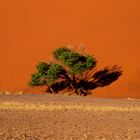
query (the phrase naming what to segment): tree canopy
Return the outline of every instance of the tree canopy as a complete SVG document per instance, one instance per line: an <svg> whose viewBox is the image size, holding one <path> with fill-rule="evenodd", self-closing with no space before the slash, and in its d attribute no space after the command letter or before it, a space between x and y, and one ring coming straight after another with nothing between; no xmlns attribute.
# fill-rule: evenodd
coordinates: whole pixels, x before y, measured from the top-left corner
<svg viewBox="0 0 140 140"><path fill-rule="evenodd" d="M111 67L106 67L100 70L96 71L95 69L97 62L97 60L91 55L83 54L75 50L70 49L67 47L62 47L55 49L52 54L56 62L52 62L48 63L44 62L39 62L36 67L37 71L36 73L32 74L30 83L30 86L32 86L47 85L47 92L56 93L58 93L66 88L68 91L72 90L78 95L86 95L91 94L91 91L98 87L104 87L109 85L113 82L117 80L122 74L122 71L120 67L116 65Z"/></svg>

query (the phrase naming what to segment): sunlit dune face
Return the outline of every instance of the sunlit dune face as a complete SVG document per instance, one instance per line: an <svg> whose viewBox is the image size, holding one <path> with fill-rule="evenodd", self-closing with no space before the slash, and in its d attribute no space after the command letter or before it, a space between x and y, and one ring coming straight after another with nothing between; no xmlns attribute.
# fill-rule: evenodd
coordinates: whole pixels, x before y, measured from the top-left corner
<svg viewBox="0 0 140 140"><path fill-rule="evenodd" d="M0 90L8 90L13 91L22 90L36 92L37 90L28 88L28 83L30 76L35 70L35 65L40 61L50 60L51 51L56 48L62 45L69 44L84 46L89 53L94 55L97 58L99 67L116 64L121 65L124 72L122 77L116 82L109 87L95 90L93 95L103 97L133 97L140 98L140 67L139 63L140 41L140 0L87 0L89 1L73 0L69 1L63 0L40 0L42 1L34 0L26 0L22 1L16 0L0 0L0 20L1 18L0 27Z"/></svg>

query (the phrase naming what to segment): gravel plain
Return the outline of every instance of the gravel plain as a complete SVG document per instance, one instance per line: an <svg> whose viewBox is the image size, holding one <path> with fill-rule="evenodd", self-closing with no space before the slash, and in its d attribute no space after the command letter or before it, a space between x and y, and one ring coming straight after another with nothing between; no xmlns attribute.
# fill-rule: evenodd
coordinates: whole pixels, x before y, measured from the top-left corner
<svg viewBox="0 0 140 140"><path fill-rule="evenodd" d="M92 96L83 97L75 96L58 95L42 94L28 94L16 95L13 94L9 95L0 95L0 140L140 140L140 100L128 98L129 99L114 99L96 98Z"/></svg>

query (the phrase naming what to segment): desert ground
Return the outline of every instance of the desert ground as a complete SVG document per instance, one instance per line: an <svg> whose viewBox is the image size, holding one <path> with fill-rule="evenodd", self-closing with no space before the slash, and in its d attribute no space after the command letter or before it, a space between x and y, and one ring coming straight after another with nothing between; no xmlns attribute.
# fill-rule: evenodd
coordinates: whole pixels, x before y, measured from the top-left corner
<svg viewBox="0 0 140 140"><path fill-rule="evenodd" d="M3 140L140 140L140 118L139 120L140 112L140 100L138 99L126 98L128 99L115 99L99 98L91 96L84 97L74 96L61 95L41 94L11 94L7 95L1 94L0 97L0 139Z"/></svg>

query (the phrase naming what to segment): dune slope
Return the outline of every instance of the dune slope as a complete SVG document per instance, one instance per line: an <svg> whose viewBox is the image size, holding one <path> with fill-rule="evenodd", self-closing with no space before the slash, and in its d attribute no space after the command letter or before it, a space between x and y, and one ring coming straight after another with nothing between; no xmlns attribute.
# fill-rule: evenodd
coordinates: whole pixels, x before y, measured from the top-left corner
<svg viewBox="0 0 140 140"><path fill-rule="evenodd" d="M86 0L88 1L74 0L69 1L61 0L40 0L42 1L34 0L26 0L22 1L16 0L2 0L0 3L0 20L1 18L0 27L0 90L8 90L13 91L22 90L26 92L37 92L41 90L28 88L28 83L30 76L35 70L35 65L40 61L50 60L51 51L55 48L67 44L79 45L85 47L87 51L94 55L99 62L97 66L102 67L105 65L119 64L123 67L124 73L122 77L117 82L106 88L102 89L97 89L94 93L95 96L110 97L131 97L140 98L140 80L139 82L140 70L139 60L140 44L140 8L139 10L140 0L118 0L114 1L110 0Z"/></svg>

